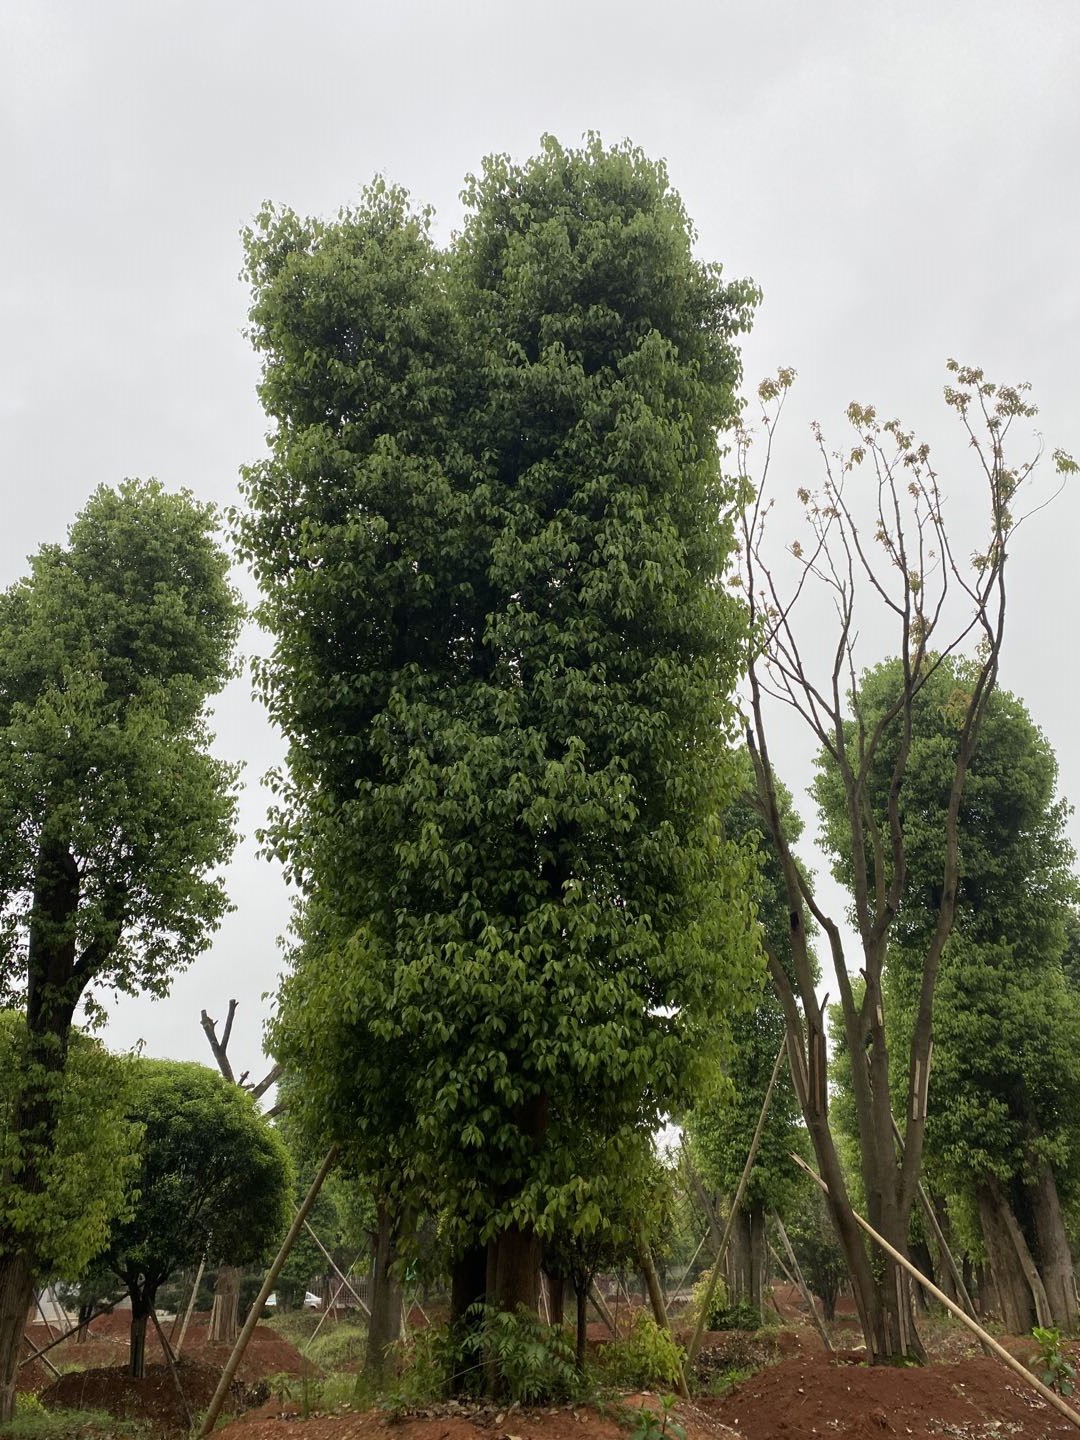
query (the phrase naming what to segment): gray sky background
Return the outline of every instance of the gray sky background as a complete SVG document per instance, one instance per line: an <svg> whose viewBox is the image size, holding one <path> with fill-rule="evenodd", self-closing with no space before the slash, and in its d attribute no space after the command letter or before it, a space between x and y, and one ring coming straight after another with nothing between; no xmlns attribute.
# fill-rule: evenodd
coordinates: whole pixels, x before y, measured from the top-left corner
<svg viewBox="0 0 1080 1440"><path fill-rule="evenodd" d="M591 128L664 157L699 231L701 254L761 283L766 300L744 354L748 381L785 362L801 372L785 421L781 491L819 477L805 424L815 415L840 442L847 401L869 399L942 445L944 489L962 506L975 485L940 398L947 355L983 365L995 378L1032 380L1048 444L1080 450L1077 392L1080 354L1080 7L1075 0L777 0L773 3L488 0L298 3L288 0L7 0L0 15L0 584L13 582L38 544L58 538L96 485L148 474L224 504L235 499L238 467L260 455L266 426L254 392L258 366L242 335L246 309L238 233L265 197L329 215L379 171L436 207L444 237L459 222L461 178L492 150L527 157L545 130L572 144ZM242 1001L232 1049L241 1066L258 1070L264 992L274 987L289 902L278 872L256 858L252 833L265 812L259 778L280 748L242 680L218 704L219 750L247 762L242 844L229 877L235 913L168 1002L120 1001L106 1036L120 1048L144 1039L149 1053L210 1060L197 1021L202 1005L220 1019L230 995ZM1080 797L1074 658L1079 495L1074 489L1017 540L1003 683L1022 694L1059 753L1063 792ZM805 776L809 747L785 727L779 767L796 789Z"/></svg>

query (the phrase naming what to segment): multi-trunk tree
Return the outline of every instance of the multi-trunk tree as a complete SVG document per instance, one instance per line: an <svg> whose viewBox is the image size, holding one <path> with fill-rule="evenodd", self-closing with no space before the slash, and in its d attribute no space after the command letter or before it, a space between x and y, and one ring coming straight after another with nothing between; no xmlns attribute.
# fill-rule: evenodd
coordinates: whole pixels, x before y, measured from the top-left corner
<svg viewBox="0 0 1080 1440"><path fill-rule="evenodd" d="M152 482L129 481L115 490L100 488L71 527L67 546L47 545L32 558L29 576L0 595L0 998L24 1011L26 1034L10 1121L21 1140L19 1168L5 1170L3 1188L14 1197L0 1218L0 1422L11 1417L21 1336L41 1258L33 1221L36 1199L44 1187L58 1118L73 1017L80 1000L92 1006L99 987L164 994L172 976L202 950L227 907L219 869L232 850L235 770L209 755L205 704L230 675L241 607L228 582L228 559L216 542L213 509Z"/></svg>
<svg viewBox="0 0 1080 1440"><path fill-rule="evenodd" d="M1035 414L1024 387L996 386L978 370L951 364L945 399L960 419L984 497L979 531L969 538L946 523L944 493L928 449L895 421L881 422L871 406L849 406L855 441L843 454L832 456L816 430L825 475L820 491L799 490L807 532L790 545L786 561L765 543L769 500L749 479L746 445L739 449L748 495L743 531L743 578L756 638L751 651L749 733L762 812L780 859L790 911L791 971L770 952L770 973L785 1013L792 1074L851 1278L868 1351L875 1360L921 1354L906 1275L891 1259L875 1264L857 1227L829 1119L825 1025L802 918L804 905L819 925L830 955L851 1069L862 1181L871 1224L900 1252L906 1251L923 1157L934 999L942 954L957 915L959 812L997 674L1005 629L1007 559L1024 512L1026 488L1039 456L1011 459L1012 430ZM941 865L933 917L921 951L907 1054L899 1053L888 1021L883 986L890 937L908 890L910 847L904 804L916 700L943 660L966 645L972 652L969 682L954 696L944 809L938 814ZM841 926L822 906L812 880L797 863L777 798L771 743L770 699L791 707L838 770L845 850L852 858L851 897L857 956L849 955ZM897 656L896 682L880 713L870 716L859 701L857 640L870 629L875 606L893 629L886 647ZM792 372L783 371L759 390L768 442ZM800 603L820 585L836 620L823 646L820 614L800 628ZM895 729L884 813L871 806L870 774ZM903 1064L902 1155L894 1139L892 1066ZM1054 455L1059 473L1076 469L1068 455ZM856 965L864 984L852 983Z"/></svg>
<svg viewBox="0 0 1080 1440"><path fill-rule="evenodd" d="M1076 1329L1077 1305L1062 1199L1076 1196L1080 1170L1074 1123L1080 1099L1080 1000L1061 965L1078 889L1065 828L1069 809L1055 793L1057 768L1053 750L1016 697L998 688L987 705L979 749L973 759L959 814L956 922L941 961L928 1106L926 1162L934 1184L978 1216L993 1283L993 1301L1011 1331L1023 1334L1035 1322ZM935 921L943 859L940 817L947 803L956 718L973 679L971 667L950 659L940 664L917 697L903 802L908 848L908 895L895 924L886 972L885 1001L902 1042L910 1032L918 991L921 958ZM816 786L824 823L824 837L839 880L851 884L841 786L835 766L824 761ZM868 779L868 803L875 814L884 817L899 729L889 729ZM860 705L868 717L880 714L898 685L895 663L874 668L860 680Z"/></svg>
<svg viewBox="0 0 1080 1440"><path fill-rule="evenodd" d="M734 788L731 694L744 659L744 614L718 581L732 549L731 488L721 477L715 436L737 418L738 333L749 325L756 292L694 258L690 223L663 170L630 147L568 151L549 139L539 157L521 166L496 156L466 188L466 223L445 251L401 193L379 184L330 224L267 210L246 241L254 342L265 359L261 395L273 425L271 456L248 471L239 538L263 588L262 618L276 642L261 678L271 713L289 739L289 769L272 838L311 896L296 972L284 991L277 1050L320 1101L324 1126L382 1171L389 1192L426 1189L452 1219L461 1264L499 1305L535 1304L541 1237L573 1210L575 1136L583 1125L605 1136L610 1161L698 1091L723 1049L728 1017L757 983L745 853L724 834L721 816Z"/></svg>

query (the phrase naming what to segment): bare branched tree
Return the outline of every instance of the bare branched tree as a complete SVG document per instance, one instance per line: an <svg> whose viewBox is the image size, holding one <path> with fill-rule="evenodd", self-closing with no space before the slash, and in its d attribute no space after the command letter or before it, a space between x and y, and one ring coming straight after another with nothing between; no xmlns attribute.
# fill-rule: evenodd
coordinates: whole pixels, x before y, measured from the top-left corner
<svg viewBox="0 0 1080 1440"><path fill-rule="evenodd" d="M227 1016L220 1038L217 1033L217 1023L204 1008L201 1013L201 1025L221 1073L228 1083L238 1085L257 1099L261 1098L280 1077L283 1067L276 1062L258 1083L248 1083L249 1072L245 1071L237 1079L227 1053L238 1003L236 999L230 999ZM222 1265L218 1271L208 1337L213 1341L234 1342L239 1332L239 1291L242 1272L235 1267ZM281 1112L281 1104L275 1104L264 1115L268 1119Z"/></svg>
<svg viewBox="0 0 1080 1440"><path fill-rule="evenodd" d="M944 495L928 449L895 420L881 422L873 408L852 404L846 412L857 438L845 455L831 453L818 426L812 428L825 475L819 491L799 490L807 537L789 545L790 562L779 562L765 546L772 501L766 491L775 429L795 372L784 368L759 387L765 462L759 482L750 481L750 433L741 434L738 454L745 487L741 577L753 623L748 735L761 811L779 854L790 908L791 966L769 955L771 980L784 1009L792 1074L847 1261L869 1354L876 1359L922 1354L905 1275L895 1264L873 1266L855 1222L829 1121L824 1012L816 993L806 930L806 911L818 922L829 947L850 1059L864 1189L871 1224L905 1254L923 1155L935 985L945 944L955 921L958 878L958 820L965 783L998 671L1006 618L1006 577L1009 543L1034 507L1017 510L1041 455L1041 446L1018 465L1006 457L1013 426L1036 415L1026 386L996 386L975 369L952 362L945 398L965 430L984 493L984 543L969 559L946 524ZM936 922L925 954L907 1065L907 1101L899 1150L894 1138L890 1091L890 1054L882 985L891 928L905 895L908 860L902 801L916 696L946 657L962 652L973 654L970 685L956 697L954 770L947 808L941 817L945 857ZM860 949L855 982L841 927L823 908L785 833L768 739L772 700L796 713L842 781L853 871L852 912ZM860 703L856 641L875 611L890 622L900 684L887 707L869 717ZM820 665L820 622L809 632L801 619L805 600L814 589L824 590L835 612L835 627ZM873 814L867 782L876 759L892 756L886 818ZM1078 468L1068 455L1055 451L1054 466L1061 477Z"/></svg>

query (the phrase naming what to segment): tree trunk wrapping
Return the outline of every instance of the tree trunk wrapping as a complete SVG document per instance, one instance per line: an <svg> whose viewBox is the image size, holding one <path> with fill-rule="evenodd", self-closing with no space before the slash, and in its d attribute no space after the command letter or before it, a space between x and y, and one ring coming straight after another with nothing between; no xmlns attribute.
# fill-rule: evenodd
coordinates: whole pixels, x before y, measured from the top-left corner
<svg viewBox="0 0 1080 1440"><path fill-rule="evenodd" d="M223 1266L217 1271L208 1337L211 1342L234 1343L239 1332L239 1295L242 1273L240 1269L230 1266Z"/></svg>

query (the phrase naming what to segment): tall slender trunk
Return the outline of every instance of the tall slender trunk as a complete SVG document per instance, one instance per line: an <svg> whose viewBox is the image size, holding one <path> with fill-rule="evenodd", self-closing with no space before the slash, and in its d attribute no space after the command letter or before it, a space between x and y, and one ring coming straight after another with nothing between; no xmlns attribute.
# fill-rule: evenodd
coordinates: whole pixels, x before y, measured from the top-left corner
<svg viewBox="0 0 1080 1440"><path fill-rule="evenodd" d="M579 1275L574 1280L576 1303L576 1364L579 1374L584 1375L585 1371L587 1340L587 1301L589 1282L587 1278Z"/></svg>
<svg viewBox="0 0 1080 1440"><path fill-rule="evenodd" d="M43 1191L42 1157L51 1151L59 1114L58 1078L65 1070L72 1019L81 987L76 977L74 918L79 904L79 878L76 863L67 848L52 842L43 844L39 854L27 953L27 1037L18 1090L11 1112L12 1132L21 1139L18 1173L7 1171L2 1178L4 1186L31 1200ZM31 1240L8 1222L0 1225L0 1424L11 1421L22 1334L33 1297L36 1259Z"/></svg>
<svg viewBox="0 0 1080 1440"><path fill-rule="evenodd" d="M764 1308L766 1249L765 1212L761 1203L743 1204L735 1218L729 1245L728 1259L729 1269L729 1299L732 1304L745 1303L762 1315Z"/></svg>
<svg viewBox="0 0 1080 1440"><path fill-rule="evenodd" d="M389 1366L391 1347L402 1338L402 1291L395 1267L400 1235L400 1215L384 1200L380 1199L377 1206L377 1233L372 1275L369 1328L364 1368L365 1377L378 1383L384 1376Z"/></svg>
<svg viewBox="0 0 1080 1440"><path fill-rule="evenodd" d="M1069 1334L1076 1333L1080 1320L1077 1303L1074 1269L1053 1169L1047 1161L1029 1193L1040 1270L1054 1324Z"/></svg>
<svg viewBox="0 0 1080 1440"><path fill-rule="evenodd" d="M129 1373L136 1378L145 1377L146 1351L146 1332L151 1303L143 1293L133 1293L131 1297L131 1309L129 1351Z"/></svg>
<svg viewBox="0 0 1080 1440"><path fill-rule="evenodd" d="M0 1262L0 1376L4 1377L0 1385L0 1422L5 1423L11 1420L14 1412L15 1384L23 1337L34 1292L34 1277L26 1255L18 1253Z"/></svg>

